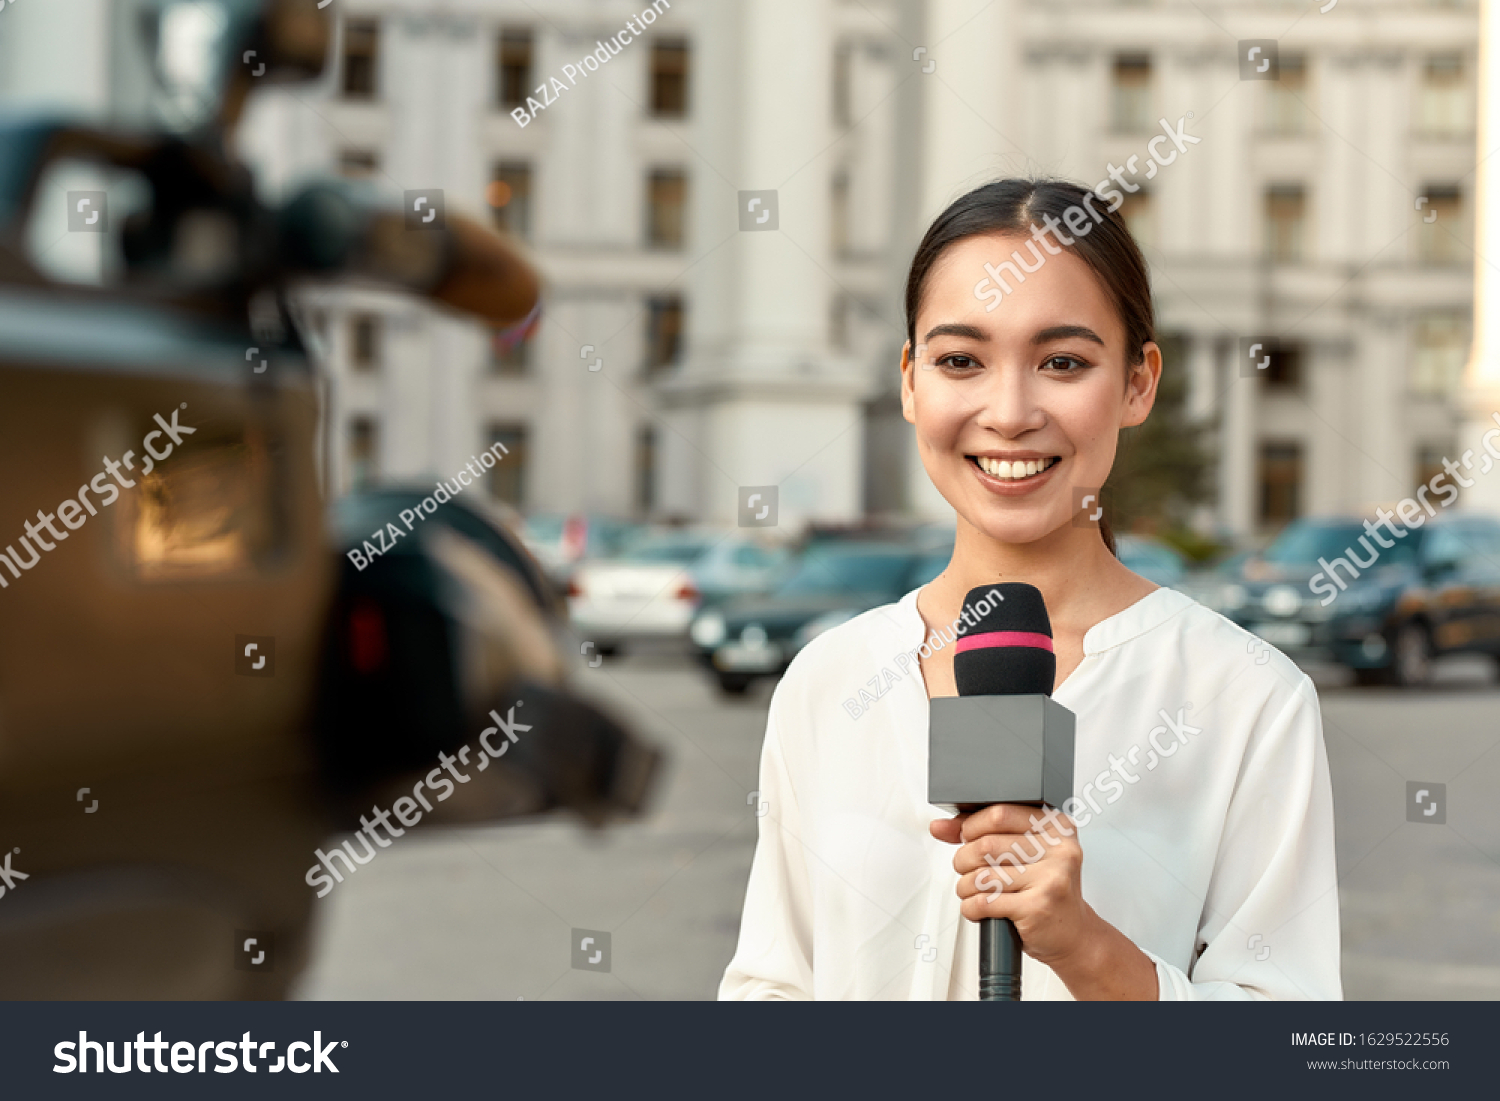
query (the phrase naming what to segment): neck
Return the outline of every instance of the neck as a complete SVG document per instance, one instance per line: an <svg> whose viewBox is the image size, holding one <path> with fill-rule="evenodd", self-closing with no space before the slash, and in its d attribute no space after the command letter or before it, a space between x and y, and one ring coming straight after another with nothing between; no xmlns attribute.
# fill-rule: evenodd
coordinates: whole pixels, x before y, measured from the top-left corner
<svg viewBox="0 0 1500 1101"><path fill-rule="evenodd" d="M1068 630L1078 623L1086 629L1099 618L1097 605L1118 603L1114 591L1124 579L1137 579L1112 555L1096 528L1064 525L1038 540L1026 543L1002 543L958 517L953 559L935 587L940 606L958 608L969 589L999 582L1021 581L1033 585L1042 592L1054 629Z"/></svg>

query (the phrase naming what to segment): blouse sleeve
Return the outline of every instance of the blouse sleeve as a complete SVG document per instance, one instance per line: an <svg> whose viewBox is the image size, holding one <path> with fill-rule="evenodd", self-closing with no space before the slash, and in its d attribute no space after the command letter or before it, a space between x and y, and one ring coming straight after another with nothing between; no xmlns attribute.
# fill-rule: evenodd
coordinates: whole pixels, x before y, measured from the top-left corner
<svg viewBox="0 0 1500 1101"><path fill-rule="evenodd" d="M786 764L780 734L779 716L787 680L783 680L771 704L761 758L759 802L766 807L758 819L758 840L748 884L737 949L719 987L719 1000L809 1000L813 999L812 921L812 894L802 846L803 824Z"/></svg>
<svg viewBox="0 0 1500 1101"><path fill-rule="evenodd" d="M1341 1000L1339 920L1331 787L1316 692L1305 674L1292 697L1271 722L1257 725L1246 748L1239 779L1226 814L1225 826L1199 924L1198 943L1202 952L1186 972L1148 952L1157 967L1160 1000Z"/></svg>

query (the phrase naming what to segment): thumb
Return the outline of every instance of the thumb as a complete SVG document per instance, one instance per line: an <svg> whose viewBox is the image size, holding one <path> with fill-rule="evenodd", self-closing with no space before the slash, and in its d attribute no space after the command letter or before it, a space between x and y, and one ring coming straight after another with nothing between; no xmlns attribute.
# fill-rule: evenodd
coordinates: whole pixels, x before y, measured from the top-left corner
<svg viewBox="0 0 1500 1101"><path fill-rule="evenodd" d="M930 833L938 840L953 844L962 843L961 829L963 821L967 816L963 815L956 815L951 818L933 820L930 824Z"/></svg>

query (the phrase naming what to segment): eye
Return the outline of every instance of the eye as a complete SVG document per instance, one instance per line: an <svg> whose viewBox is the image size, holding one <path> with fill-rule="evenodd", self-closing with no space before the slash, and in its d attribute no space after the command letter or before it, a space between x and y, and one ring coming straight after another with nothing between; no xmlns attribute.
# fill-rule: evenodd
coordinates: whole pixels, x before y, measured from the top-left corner
<svg viewBox="0 0 1500 1101"><path fill-rule="evenodd" d="M950 353L937 360L937 365L961 370L983 366L975 359L963 353Z"/></svg>
<svg viewBox="0 0 1500 1101"><path fill-rule="evenodd" d="M1090 366L1087 362L1075 356L1068 354L1057 354L1047 358L1042 364L1043 369L1053 370L1062 373L1069 373L1079 369L1086 368Z"/></svg>

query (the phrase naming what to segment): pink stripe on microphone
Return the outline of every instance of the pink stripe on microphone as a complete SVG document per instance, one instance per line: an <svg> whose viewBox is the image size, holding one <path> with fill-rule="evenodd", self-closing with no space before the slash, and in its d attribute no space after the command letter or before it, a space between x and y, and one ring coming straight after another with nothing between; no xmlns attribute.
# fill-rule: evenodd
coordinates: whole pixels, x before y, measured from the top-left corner
<svg viewBox="0 0 1500 1101"><path fill-rule="evenodd" d="M956 642L955 653L963 652L974 649L1001 646L1018 646L1039 648L1052 652L1054 648L1052 637L1042 633L1011 631L999 631L961 637Z"/></svg>

